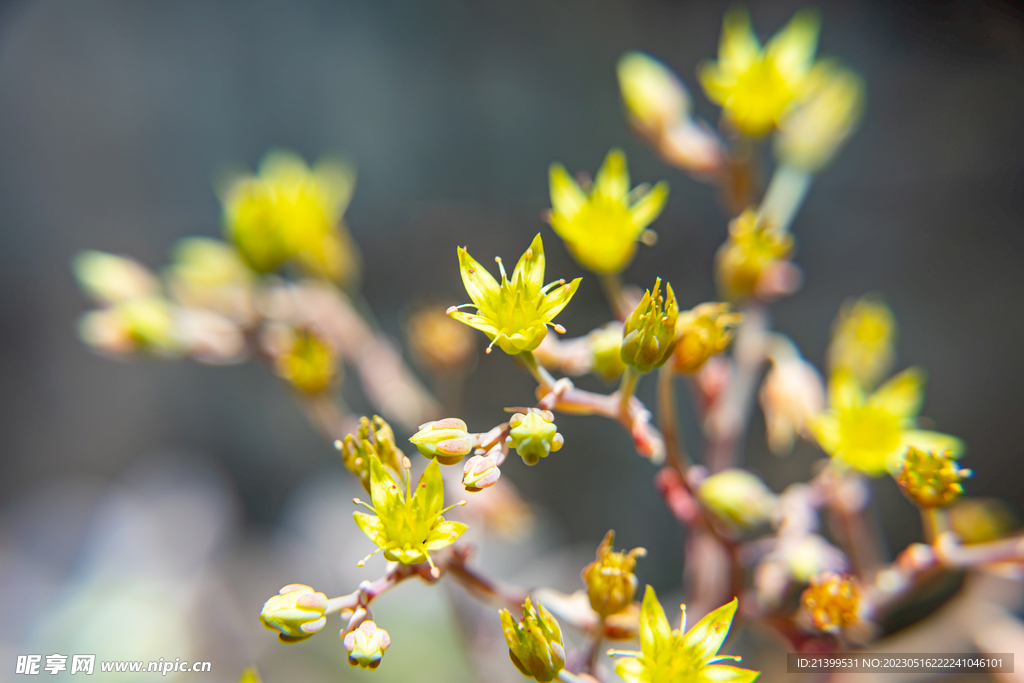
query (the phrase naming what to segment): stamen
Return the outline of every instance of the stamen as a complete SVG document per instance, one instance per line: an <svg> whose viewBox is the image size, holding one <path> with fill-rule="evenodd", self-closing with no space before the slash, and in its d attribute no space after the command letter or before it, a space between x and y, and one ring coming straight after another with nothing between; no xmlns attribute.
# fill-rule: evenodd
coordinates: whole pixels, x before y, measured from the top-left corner
<svg viewBox="0 0 1024 683"><path fill-rule="evenodd" d="M499 268L503 281L507 280L507 276L504 268L503 263L501 258L496 256L495 260L499 266Z"/></svg>
<svg viewBox="0 0 1024 683"><path fill-rule="evenodd" d="M376 514L375 508L367 503L358 498L353 498L352 503L365 506Z"/></svg>
<svg viewBox="0 0 1024 683"><path fill-rule="evenodd" d="M525 253L525 256L527 260L533 259L534 253L532 249L533 248L528 248Z"/></svg>
<svg viewBox="0 0 1024 683"><path fill-rule="evenodd" d="M342 440L338 439L333 442L334 448L340 451L343 449L343 444Z"/></svg>
<svg viewBox="0 0 1024 683"><path fill-rule="evenodd" d="M434 564L431 557L430 557L429 553L425 553L428 563L431 567L431 575L435 578L440 578L440 571Z"/></svg>
<svg viewBox="0 0 1024 683"><path fill-rule="evenodd" d="M384 550L383 546L378 548L378 549L374 551L364 558L357 563L357 567L361 568L365 566L366 561L368 560L378 553Z"/></svg>
<svg viewBox="0 0 1024 683"><path fill-rule="evenodd" d="M456 507L462 507L468 504L466 500L462 500L441 510L438 514L442 514Z"/></svg>

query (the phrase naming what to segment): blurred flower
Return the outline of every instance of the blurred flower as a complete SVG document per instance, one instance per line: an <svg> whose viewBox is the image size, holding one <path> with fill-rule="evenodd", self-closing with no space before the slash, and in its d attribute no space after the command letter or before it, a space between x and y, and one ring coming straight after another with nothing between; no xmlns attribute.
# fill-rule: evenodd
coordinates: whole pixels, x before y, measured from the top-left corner
<svg viewBox="0 0 1024 683"><path fill-rule="evenodd" d="M610 381L621 375L625 368L625 364L621 357L621 347L623 336L623 327L620 323L612 322L591 332L588 336L591 354L591 368L594 373L605 380Z"/></svg>
<svg viewBox="0 0 1024 683"><path fill-rule="evenodd" d="M474 449L474 440L468 432L465 422L457 418L447 418L440 420L426 423L420 426L419 431L409 439L425 457L435 459L442 464L452 465L457 463Z"/></svg>
<svg viewBox="0 0 1024 683"><path fill-rule="evenodd" d="M684 680L705 683L716 681L728 681L732 683L749 683L758 677L759 672L719 663L726 660L739 661L738 657L718 655L718 651L727 637L738 603L736 599L710 613L686 633L685 605L680 629L672 630L653 589L647 586L643 600L640 617L640 639L641 651L610 651L610 654L626 655L616 661L616 672L628 683L673 683Z"/></svg>
<svg viewBox="0 0 1024 683"><path fill-rule="evenodd" d="M1019 527L1019 521L1009 505L1000 500L992 498L968 498L957 501L947 509L947 516L951 530L966 544L983 543L1004 537Z"/></svg>
<svg viewBox="0 0 1024 683"><path fill-rule="evenodd" d="M634 256L637 240L647 242L655 237L645 228L661 214L668 195L668 185L664 181L657 183L652 190L643 184L630 192L630 181L625 157L621 150L611 150L607 156L588 195L560 164L554 163L549 170L552 210L549 215L549 222L554 230L564 241L571 254L585 268L599 274L617 273L627 266Z"/></svg>
<svg viewBox="0 0 1024 683"><path fill-rule="evenodd" d="M275 358L275 367L277 374L302 393L313 394L322 392L329 388L340 372L335 349L313 329L300 328L292 331L290 345Z"/></svg>
<svg viewBox="0 0 1024 683"><path fill-rule="evenodd" d="M267 629L278 631L279 641L286 643L295 643L306 639L318 632L326 625L325 613L327 606L327 599L325 594L314 591L311 587L300 584L291 584L282 588L278 595L272 597L264 605L259 619Z"/></svg>
<svg viewBox="0 0 1024 683"><path fill-rule="evenodd" d="M784 164L814 172L819 171L829 163L838 149L852 133L860 119L864 102L864 82L858 75L846 69L824 65L820 68L812 70L807 87L805 100L786 114L779 123L779 133L775 140L775 153Z"/></svg>
<svg viewBox="0 0 1024 683"><path fill-rule="evenodd" d="M501 610L500 617L511 660L524 675L543 683L553 680L565 666L565 654L560 627L554 617L539 602L535 609L528 597L523 606L523 618L518 624L507 610Z"/></svg>
<svg viewBox="0 0 1024 683"><path fill-rule="evenodd" d="M828 633L839 634L845 626L858 622L858 613L860 592L855 579L830 572L825 572L811 579L811 585L801 594L801 606L808 613L815 628Z"/></svg>
<svg viewBox="0 0 1024 683"><path fill-rule="evenodd" d="M247 323L253 318L253 273L244 263L236 250L226 243L219 240L197 237L181 239L175 246L171 264L164 273L169 292L178 303L190 308L207 309L220 314L237 323Z"/></svg>
<svg viewBox="0 0 1024 683"><path fill-rule="evenodd" d="M223 194L225 232L250 267L259 272L273 272L287 262L293 262L310 275L348 284L356 279L358 272L358 254L342 219L354 189L355 173L351 166L338 161L322 160L311 169L297 154L279 150L269 152L262 161L257 175L244 175L234 180Z"/></svg>
<svg viewBox="0 0 1024 683"><path fill-rule="evenodd" d="M507 444L515 449L526 465L534 465L538 463L540 458L546 457L552 452L559 451L564 443L564 437L557 432L557 428L554 422L554 415L549 411L544 411L531 408L526 414L516 413L510 419L510 433L506 440Z"/></svg>
<svg viewBox="0 0 1024 683"><path fill-rule="evenodd" d="M877 476L888 470L894 471L909 445L925 450L949 451L955 455L962 453L964 444L955 437L937 432L914 429L923 398L924 372L913 367L889 379L872 394L867 395L851 373L843 371L834 373L829 385L829 409L812 421L811 429L823 450L835 458L871 476Z"/></svg>
<svg viewBox="0 0 1024 683"><path fill-rule="evenodd" d="M467 491L475 492L492 486L496 484L501 474L500 470L493 459L485 455L476 455L466 461L463 476L463 485Z"/></svg>
<svg viewBox="0 0 1024 683"><path fill-rule="evenodd" d="M262 680L256 668L251 667L244 669L241 676L239 679L238 683L262 683Z"/></svg>
<svg viewBox="0 0 1024 683"><path fill-rule="evenodd" d="M716 473L708 477L702 482L698 491L698 497L704 505L722 520L743 527L753 527L767 522L778 507L777 497L764 483L761 479L748 471L736 468L731 468Z"/></svg>
<svg viewBox="0 0 1024 683"><path fill-rule="evenodd" d="M800 582L807 582L813 577L823 572L830 571L838 571L846 567L846 557L823 537L817 534L808 534L803 536L784 540L780 545L779 551L784 558L792 577Z"/></svg>
<svg viewBox="0 0 1024 683"><path fill-rule="evenodd" d="M805 96L814 61L820 25L817 13L811 10L802 10L762 48L751 26L749 12L738 7L725 15L719 47L718 62L703 62L698 69L699 79L709 99L722 106L724 116L741 131L752 136L762 136L776 125L793 104Z"/></svg>
<svg viewBox="0 0 1024 683"><path fill-rule="evenodd" d="M596 560L588 565L582 572L582 579L587 584L590 603L595 612L604 617L623 611L631 604L637 587L637 578L633 572L636 564L636 558L646 556L646 549L639 547L627 552L613 552L614 530L609 530L596 551Z"/></svg>
<svg viewBox="0 0 1024 683"><path fill-rule="evenodd" d="M101 352L119 356L139 351L148 352L160 356L176 356L183 350L181 341L176 332L174 310L170 302L158 297L146 297L122 301L108 307L84 313L79 325L79 334L84 343Z"/></svg>
<svg viewBox="0 0 1024 683"><path fill-rule="evenodd" d="M131 300L158 297L160 293L158 281L151 272L135 260L101 251L88 250L78 253L73 262L73 271L80 288L89 296L99 303L106 304L114 304Z"/></svg>
<svg viewBox="0 0 1024 683"><path fill-rule="evenodd" d="M675 74L659 61L643 53L630 51L621 56L617 65L617 73L623 100L634 124L654 135L665 130L689 114L691 104L689 95L685 87Z"/></svg>
<svg viewBox="0 0 1024 683"><path fill-rule="evenodd" d="M406 334L413 357L418 363L430 371L439 374L458 372L464 370L472 363L476 350L472 333L445 313L445 308L431 305L422 308L412 314L407 324Z"/></svg>
<svg viewBox="0 0 1024 683"><path fill-rule="evenodd" d="M920 506L926 508L943 507L953 502L963 494L962 479L971 476L971 470L961 469L950 452L927 451L910 446L903 458L896 476L897 481L904 493Z"/></svg>
<svg viewBox="0 0 1024 683"><path fill-rule="evenodd" d="M376 669L380 664L383 653L390 645L390 639L388 631L378 628L372 620L365 620L358 627L343 636L343 645L349 652L348 660L350 665L365 669Z"/></svg>
<svg viewBox="0 0 1024 683"><path fill-rule="evenodd" d="M774 230L753 208L749 208L729 223L729 238L719 249L716 255L716 272L719 289L726 299L739 300L756 293L761 278L771 272L772 266L786 259L793 249L793 238L789 233Z"/></svg>
<svg viewBox="0 0 1024 683"><path fill-rule="evenodd" d="M894 360L897 331L895 317L885 302L871 294L856 300L847 300L843 305L833 326L832 338L828 351L828 361L832 372L847 371L865 387L870 388L890 371Z"/></svg>
<svg viewBox="0 0 1024 683"><path fill-rule="evenodd" d="M187 355L200 362L211 364L225 364L238 362L244 359L246 350L246 341L243 333L239 326L231 320L211 310L178 306L174 310L174 331Z"/></svg>
<svg viewBox="0 0 1024 683"><path fill-rule="evenodd" d="M709 358L727 348L733 337L733 327L742 320L742 314L729 313L729 303L704 303L691 310L680 313L677 322L678 343L674 352L673 368L678 372L694 372L700 369Z"/></svg>
<svg viewBox="0 0 1024 683"><path fill-rule="evenodd" d="M462 247L458 250L462 280L473 303L448 309L448 314L453 318L485 333L491 340L489 348L496 343L505 352L512 355L535 349L545 337L548 324L560 331L565 330L551 321L565 307L576 291L580 282L579 277L566 285L563 279L544 285L545 258L540 234L538 234L517 264L510 280L506 276L501 260L497 258L502 278L501 285ZM477 308L475 315L455 310L464 306L473 306Z"/></svg>
<svg viewBox="0 0 1024 683"><path fill-rule="evenodd" d="M376 552L383 551L386 559L407 564L429 563L435 576L439 575L428 552L445 548L459 538L466 531L466 525L458 522L447 521L440 515L463 502L443 509L443 482L437 462L432 461L418 480L415 495L411 491L409 471L405 469L405 494L377 458L369 458L372 506L356 499L356 502L369 508L376 516L360 512L353 513L356 523L369 539L380 547L360 562L359 567Z"/></svg>
<svg viewBox="0 0 1024 683"><path fill-rule="evenodd" d="M789 453L792 449L796 434L808 435L811 420L821 413L824 407L824 383L816 368L801 357L791 342L792 353L781 357L770 356L773 365L766 375L759 393L760 404L764 412L769 446L776 455Z"/></svg>
<svg viewBox="0 0 1024 683"><path fill-rule="evenodd" d="M678 307L671 285L666 282L666 290L664 298L660 291L660 278L657 278L654 290L647 290L640 302L626 319L621 348L621 358L623 362L634 367L640 372L646 373L664 364L671 356L678 342L676 326L679 315Z"/></svg>

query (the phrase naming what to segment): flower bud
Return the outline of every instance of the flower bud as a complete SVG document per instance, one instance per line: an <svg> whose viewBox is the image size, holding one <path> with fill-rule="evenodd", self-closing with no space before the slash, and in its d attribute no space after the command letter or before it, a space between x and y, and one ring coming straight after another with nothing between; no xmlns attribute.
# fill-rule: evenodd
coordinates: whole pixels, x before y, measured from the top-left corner
<svg viewBox="0 0 1024 683"><path fill-rule="evenodd" d="M864 82L858 75L848 70L839 68L813 69L807 97L796 107L790 110L779 123L779 133L775 139L775 155L785 164L813 172L819 171L830 162L838 149L854 130L862 112L864 100Z"/></svg>
<svg viewBox="0 0 1024 683"><path fill-rule="evenodd" d="M958 501L948 509L948 517L951 530L966 544L984 543L1004 537L1018 528L1020 523L1013 511L1004 501L993 498L966 498Z"/></svg>
<svg viewBox="0 0 1024 683"><path fill-rule="evenodd" d="M825 572L812 579L810 586L801 595L801 605L809 615L814 626L821 631L837 634L845 627L858 621L858 614L860 591L854 579L829 572Z"/></svg>
<svg viewBox="0 0 1024 683"><path fill-rule="evenodd" d="M306 394L315 394L325 391L335 380L339 370L334 348L312 330L306 329L298 329L293 332L290 347L275 358L276 373L299 391Z"/></svg>
<svg viewBox="0 0 1024 683"><path fill-rule="evenodd" d="M950 504L962 495L964 491L961 480L972 475L971 470L960 468L951 452L925 451L911 446L904 457L896 478L904 493L920 506L926 508L942 507Z"/></svg>
<svg viewBox="0 0 1024 683"><path fill-rule="evenodd" d="M300 584L292 584L282 588L278 594L265 602L259 619L267 629L278 631L278 639L285 643L295 643L303 640L320 631L326 624L325 612L327 607L327 598L323 593L315 592L311 587Z"/></svg>
<svg viewBox="0 0 1024 683"><path fill-rule="evenodd" d="M564 440L561 434L557 433L553 414L549 411L530 409L527 414L517 413L512 416L509 423L511 428L510 433L506 440L507 444L514 448L527 465L534 465L538 463L540 458L547 457L549 453L557 451L562 447Z"/></svg>
<svg viewBox="0 0 1024 683"><path fill-rule="evenodd" d="M700 369L709 358L726 349L733 337L733 327L741 321L743 315L736 313L729 313L729 303L704 303L691 310L680 313L677 324L678 343L674 352L674 369L678 372L694 372Z"/></svg>
<svg viewBox="0 0 1024 683"><path fill-rule="evenodd" d="M759 394L759 400L765 416L768 444L774 454L783 455L792 451L796 434L806 434L813 418L822 412L824 405L824 387L822 378L815 367L797 355L788 358L774 359L772 367L766 375Z"/></svg>
<svg viewBox="0 0 1024 683"><path fill-rule="evenodd" d="M636 562L636 557L646 556L646 549L639 547L627 552L613 552L614 531L610 530L603 539L596 553L597 559L586 567L582 573L582 579L587 584L590 603L595 612L604 617L621 612L631 604L637 587L637 578L633 572Z"/></svg>
<svg viewBox="0 0 1024 683"><path fill-rule="evenodd" d="M468 433L466 423L456 418L447 418L440 420L426 423L420 426L419 431L409 439L425 457L436 459L440 464L449 465L455 464L474 449L474 438Z"/></svg>
<svg viewBox="0 0 1024 683"><path fill-rule="evenodd" d="M706 478L702 483L698 492L698 496L702 503L717 516L723 520L742 527L753 527L768 521L778 505L777 497L758 477L745 470L733 468L721 471Z"/></svg>
<svg viewBox="0 0 1024 683"><path fill-rule="evenodd" d="M664 298L660 291L660 278L656 278L655 289L646 291L641 301L626 320L621 348L621 358L624 363L634 366L638 371L646 373L664 364L672 354L678 341L676 328L679 312L671 285L666 283L666 292Z"/></svg>
<svg viewBox="0 0 1024 683"><path fill-rule="evenodd" d="M370 424L366 417L362 417L360 423L360 429L357 435L349 434L345 436L344 440L336 440L334 444L335 448L340 451L343 463L351 472L357 476L367 493L371 493L370 475L371 469L371 459L377 459L383 461L371 433L366 433L370 430L364 431L363 427ZM401 472L400 461L385 463L396 472Z"/></svg>
<svg viewBox="0 0 1024 683"><path fill-rule="evenodd" d="M169 291L178 303L191 308L209 309L239 323L247 323L253 318L253 274L236 250L230 245L222 241L208 238L192 237L180 240L174 247L173 262L164 272Z"/></svg>
<svg viewBox="0 0 1024 683"><path fill-rule="evenodd" d="M349 652L348 660L351 666L357 666L363 669L376 669L380 664L383 653L390 645L390 638L388 632L377 627L373 620L365 620L358 627L343 636L343 645Z"/></svg>
<svg viewBox="0 0 1024 683"><path fill-rule="evenodd" d="M623 329L620 323L611 323L595 330L590 333L587 338L590 348L591 361L590 366L592 371L603 379L610 381L620 376L625 368L621 355L621 348L623 336Z"/></svg>
<svg viewBox="0 0 1024 683"><path fill-rule="evenodd" d="M135 260L100 251L88 250L78 254L73 263L74 273L80 287L85 293L100 303L112 304L142 298L155 297L159 295L159 288L156 278L143 266Z"/></svg>
<svg viewBox="0 0 1024 683"><path fill-rule="evenodd" d="M463 484L466 490L474 492L494 485L498 480L501 474L500 470L491 457L477 455L468 459L465 464L463 478Z"/></svg>
<svg viewBox="0 0 1024 683"><path fill-rule="evenodd" d="M527 597L523 607L523 618L518 624L507 610L501 610L500 616L511 660L524 675L543 683L553 680L565 666L565 653L560 628L554 617L540 603L535 609Z"/></svg>
<svg viewBox="0 0 1024 683"><path fill-rule="evenodd" d="M658 60L639 52L627 52L619 60L617 67L618 78L623 100L634 123L646 134L657 134L677 123L690 112L690 99L685 87L674 73Z"/></svg>
<svg viewBox="0 0 1024 683"><path fill-rule="evenodd" d="M792 252L793 238L789 233L774 230L762 220L756 210L749 208L730 222L728 240L720 247L716 255L716 273L719 289L723 296L731 300L743 299L755 293L762 275L770 271L772 266L785 259Z"/></svg>

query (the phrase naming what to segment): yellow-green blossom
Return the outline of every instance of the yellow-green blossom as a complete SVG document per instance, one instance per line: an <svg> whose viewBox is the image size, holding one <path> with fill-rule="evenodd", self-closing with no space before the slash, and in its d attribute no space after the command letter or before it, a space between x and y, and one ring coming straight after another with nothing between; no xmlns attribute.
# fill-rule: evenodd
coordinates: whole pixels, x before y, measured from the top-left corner
<svg viewBox="0 0 1024 683"><path fill-rule="evenodd" d="M858 299L845 301L833 326L832 338L828 351L828 360L832 372L849 371L864 387L871 387L889 372L894 361L897 327L894 314L881 299L873 295L868 295Z"/></svg>
<svg viewBox="0 0 1024 683"><path fill-rule="evenodd" d="M314 394L322 392L329 388L336 378L339 370L334 348L314 331L306 329L299 329L294 331L289 348L275 358L275 368L278 374L300 392L308 394Z"/></svg>
<svg viewBox="0 0 1024 683"><path fill-rule="evenodd" d="M257 669L254 667L247 667L243 672L238 682L239 683L262 683L262 680Z"/></svg>
<svg viewBox="0 0 1024 683"><path fill-rule="evenodd" d="M963 443L955 437L937 432L917 429L916 421L923 399L924 372L912 367L896 375L883 384L873 394L867 394L851 373L843 371L834 373L829 384L829 408L812 422L811 429L822 449L834 458L867 474L877 477L888 470L895 471L909 446L927 450L949 451L955 455L963 452Z"/></svg>
<svg viewBox="0 0 1024 683"><path fill-rule="evenodd" d="M825 67L812 70L812 76L809 80L806 99L786 114L779 123L779 133L775 139L775 152L778 158L786 164L798 168L817 172L828 164L838 149L853 132L860 118L864 102L864 82L858 75L846 69Z"/></svg>
<svg viewBox="0 0 1024 683"><path fill-rule="evenodd" d="M702 503L722 520L743 527L754 527L768 521L778 506L778 499L762 480L755 475L745 470L737 468L727 468L708 477L702 482L698 491L698 496Z"/></svg>
<svg viewBox="0 0 1024 683"><path fill-rule="evenodd" d="M514 448L527 465L534 465L538 463L540 458L546 457L552 452L560 450L564 443L564 437L557 432L553 414L549 411L530 409L526 414L516 413L509 419L510 431L506 441L509 446Z"/></svg>
<svg viewBox="0 0 1024 683"><path fill-rule="evenodd" d="M565 666L565 652L559 625L551 613L540 604L535 609L528 597L523 606L523 618L518 624L507 610L500 610L500 617L511 660L522 674L543 683L553 680Z"/></svg>
<svg viewBox="0 0 1024 683"><path fill-rule="evenodd" d="M809 587L801 594L801 604L816 628L827 633L840 634L843 628L859 621L860 590L855 578L830 572L825 572L813 578Z"/></svg>
<svg viewBox="0 0 1024 683"><path fill-rule="evenodd" d="M738 657L717 655L727 636L738 604L736 599L710 613L687 632L684 605L680 629L672 630L653 589L647 586L640 612L640 639L641 651L609 651L613 655L626 655L616 661L616 672L628 683L750 683L758 677L760 672L720 663L727 660L739 661Z"/></svg>
<svg viewBox="0 0 1024 683"><path fill-rule="evenodd" d="M359 478L365 490L370 494L371 460L378 459L396 473L401 471L404 455L395 443L393 430L387 422L377 415L371 419L361 416L357 433L345 435L344 440L335 440L334 447L340 451L343 462L348 469Z"/></svg>
<svg viewBox="0 0 1024 683"><path fill-rule="evenodd" d="M430 563L435 576L438 572L428 552L445 548L459 538L467 528L465 524L444 520L442 513L464 502L443 509L443 482L437 462L432 460L420 478L414 494L411 489L409 472L405 472L405 492L377 458L370 458L370 478L372 506L362 501L356 500L374 512L376 516L360 512L354 513L356 524L380 548L365 559L383 550L386 559L409 564Z"/></svg>
<svg viewBox="0 0 1024 683"><path fill-rule="evenodd" d="M793 247L792 234L775 230L753 208L749 208L729 223L729 238L719 249L716 255L716 274L719 288L724 297L733 300L743 299L755 293L762 274L775 263L788 257Z"/></svg>
<svg viewBox="0 0 1024 683"><path fill-rule="evenodd" d="M549 221L553 229L564 241L569 251L583 267L600 274L618 273L629 264L636 250L637 241L648 241L644 234L647 226L656 219L663 209L669 190L666 181L659 182L651 190L642 185L630 192L630 182L625 156L622 151L613 149L607 156L588 194L582 189L561 164L555 163L549 169L552 208Z"/></svg>
<svg viewBox="0 0 1024 683"><path fill-rule="evenodd" d="M346 164L334 161L320 161L311 169L297 154L274 150L266 155L260 166L258 174L242 176L233 182L223 196L225 232L251 268L259 272L272 272L287 262L294 263L308 274L344 283L354 281L358 270L358 254L343 222L343 214L351 198L355 180L354 170Z"/></svg>
<svg viewBox="0 0 1024 683"><path fill-rule="evenodd" d="M752 28L749 13L738 7L725 15L719 47L718 62L703 62L698 69L699 79L709 99L723 107L723 115L739 129L750 136L760 136L770 131L794 103L804 97L812 71L820 26L817 12L803 9L762 48Z"/></svg>
<svg viewBox="0 0 1024 683"><path fill-rule="evenodd" d="M502 278L500 285L488 271L469 255L465 248L458 249L462 281L473 303L447 309L453 318L485 333L492 340L488 350L495 344L508 354L514 355L537 348L546 335L549 324L559 331L565 330L551 322L567 304L577 290L581 279L577 278L570 283L560 280L544 285L545 258L540 234L538 234L516 265L511 278L507 277L501 260L497 259ZM477 309L476 313L466 313L456 309L471 305Z"/></svg>
<svg viewBox="0 0 1024 683"><path fill-rule="evenodd" d="M656 283L654 288L645 292L640 302L630 314L625 323L621 351L621 358L623 362L636 368L638 372L646 373L664 364L671 356L678 342L676 327L679 315L678 306L671 285L666 283L665 296L660 293L660 278L656 278Z"/></svg>
<svg viewBox="0 0 1024 683"><path fill-rule="evenodd" d="M637 587L637 578L634 572L637 557L646 556L646 548L639 547L627 552L613 552L614 530L609 530L600 544L596 554L596 560L585 567L580 576L587 585L590 603L595 612L604 617L621 612L631 604Z"/></svg>
<svg viewBox="0 0 1024 683"><path fill-rule="evenodd" d="M380 664L383 653L390 645L390 636L386 630L378 628L372 620L362 621L359 627L344 635L343 640L343 645L349 652L348 660L351 666L357 666L363 669L376 669Z"/></svg>

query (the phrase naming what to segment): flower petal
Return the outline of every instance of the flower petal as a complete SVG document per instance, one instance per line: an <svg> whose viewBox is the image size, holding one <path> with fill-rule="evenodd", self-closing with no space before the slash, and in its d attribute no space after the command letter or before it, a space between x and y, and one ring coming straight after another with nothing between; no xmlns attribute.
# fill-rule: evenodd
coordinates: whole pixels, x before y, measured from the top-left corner
<svg viewBox="0 0 1024 683"><path fill-rule="evenodd" d="M415 502L418 513L424 519L430 519L439 513L443 505L443 480L440 473L440 468L436 459L432 459L422 474L416 487Z"/></svg>
<svg viewBox="0 0 1024 683"><path fill-rule="evenodd" d="M864 391L852 373L844 370L840 370L833 373L829 383L829 406L834 410L841 411L863 406L865 399Z"/></svg>
<svg viewBox="0 0 1024 683"><path fill-rule="evenodd" d="M641 648L645 659L656 661L659 653L671 647L672 635L672 630L664 611L652 587L647 585L641 607L640 620L640 636Z"/></svg>
<svg viewBox="0 0 1024 683"><path fill-rule="evenodd" d="M631 219L638 235L645 228L659 216L663 209L669 193L668 182L660 181L652 189L641 197L630 209Z"/></svg>
<svg viewBox="0 0 1024 683"><path fill-rule="evenodd" d="M561 312L575 294L581 282L581 278L577 278L566 285L560 287L546 296L543 303L539 308L538 313L545 322L549 322Z"/></svg>
<svg viewBox="0 0 1024 683"><path fill-rule="evenodd" d="M841 429L839 420L835 413L830 411L817 416L810 422L810 429L822 450L831 455L835 454L839 447L841 435Z"/></svg>
<svg viewBox="0 0 1024 683"><path fill-rule="evenodd" d="M400 487L388 471L384 467L377 457L369 456L370 464L370 492L373 505L378 514L386 514L404 501Z"/></svg>
<svg viewBox="0 0 1024 683"><path fill-rule="evenodd" d="M468 528L465 524L459 522L442 520L430 533L426 541L426 549L429 551L440 550L456 541Z"/></svg>
<svg viewBox="0 0 1024 683"><path fill-rule="evenodd" d="M730 627L738 605L738 601L736 598L708 614L689 631L685 634L682 640L682 646L691 651L701 662L705 662L715 656L728 635Z"/></svg>
<svg viewBox="0 0 1024 683"><path fill-rule="evenodd" d="M796 13L787 25L772 38L765 47L768 58L774 61L776 67L783 78L789 81L802 78L809 70L813 62L818 43L820 28L820 15L812 9L806 8Z"/></svg>
<svg viewBox="0 0 1024 683"><path fill-rule="evenodd" d="M612 149L606 157L595 178L592 194L604 197L611 202L623 205L629 192L629 174L624 153L618 149Z"/></svg>
<svg viewBox="0 0 1024 683"><path fill-rule="evenodd" d="M627 683L643 683L642 677L644 670L642 663L635 658L631 657L624 657L616 660L615 665L615 672Z"/></svg>
<svg viewBox="0 0 1024 683"><path fill-rule="evenodd" d="M576 182L561 164L556 163L551 165L549 172L550 195L553 212L563 217L567 221L572 221L587 202L587 197Z"/></svg>
<svg viewBox="0 0 1024 683"><path fill-rule="evenodd" d="M698 683L750 683L756 679L761 672L741 668L729 665L716 665L705 666L698 675Z"/></svg>
<svg viewBox="0 0 1024 683"><path fill-rule="evenodd" d="M530 299L538 295L539 291L544 284L545 260L543 245L540 233L537 233L531 244L518 261L511 278L512 283L517 287L519 286L519 278L522 277L523 294L524 298Z"/></svg>
<svg viewBox="0 0 1024 683"><path fill-rule="evenodd" d="M383 547L387 542L387 538L385 528L383 522L376 516L361 512L354 512L354 518L357 525L372 542L379 546Z"/></svg>
<svg viewBox="0 0 1024 683"><path fill-rule="evenodd" d="M471 256L465 248L459 247L458 252L461 275L466 290L474 304L483 312L492 310L500 291L499 286L494 277Z"/></svg>
<svg viewBox="0 0 1024 683"><path fill-rule="evenodd" d="M727 13L724 19L719 45L719 61L722 69L734 72L743 72L750 68L759 57L761 52L761 47L752 27L749 12L743 8L734 8Z"/></svg>
<svg viewBox="0 0 1024 683"><path fill-rule="evenodd" d="M965 445L963 441L955 436L928 430L906 430L901 432L901 442L906 445L913 446L922 450L943 452L950 451L955 459L963 456L965 452Z"/></svg>
<svg viewBox="0 0 1024 683"><path fill-rule="evenodd" d="M926 376L923 370L919 368L909 368L891 378L878 388L870 398L869 402L888 413L905 419L916 417L920 411L923 398L923 390Z"/></svg>

